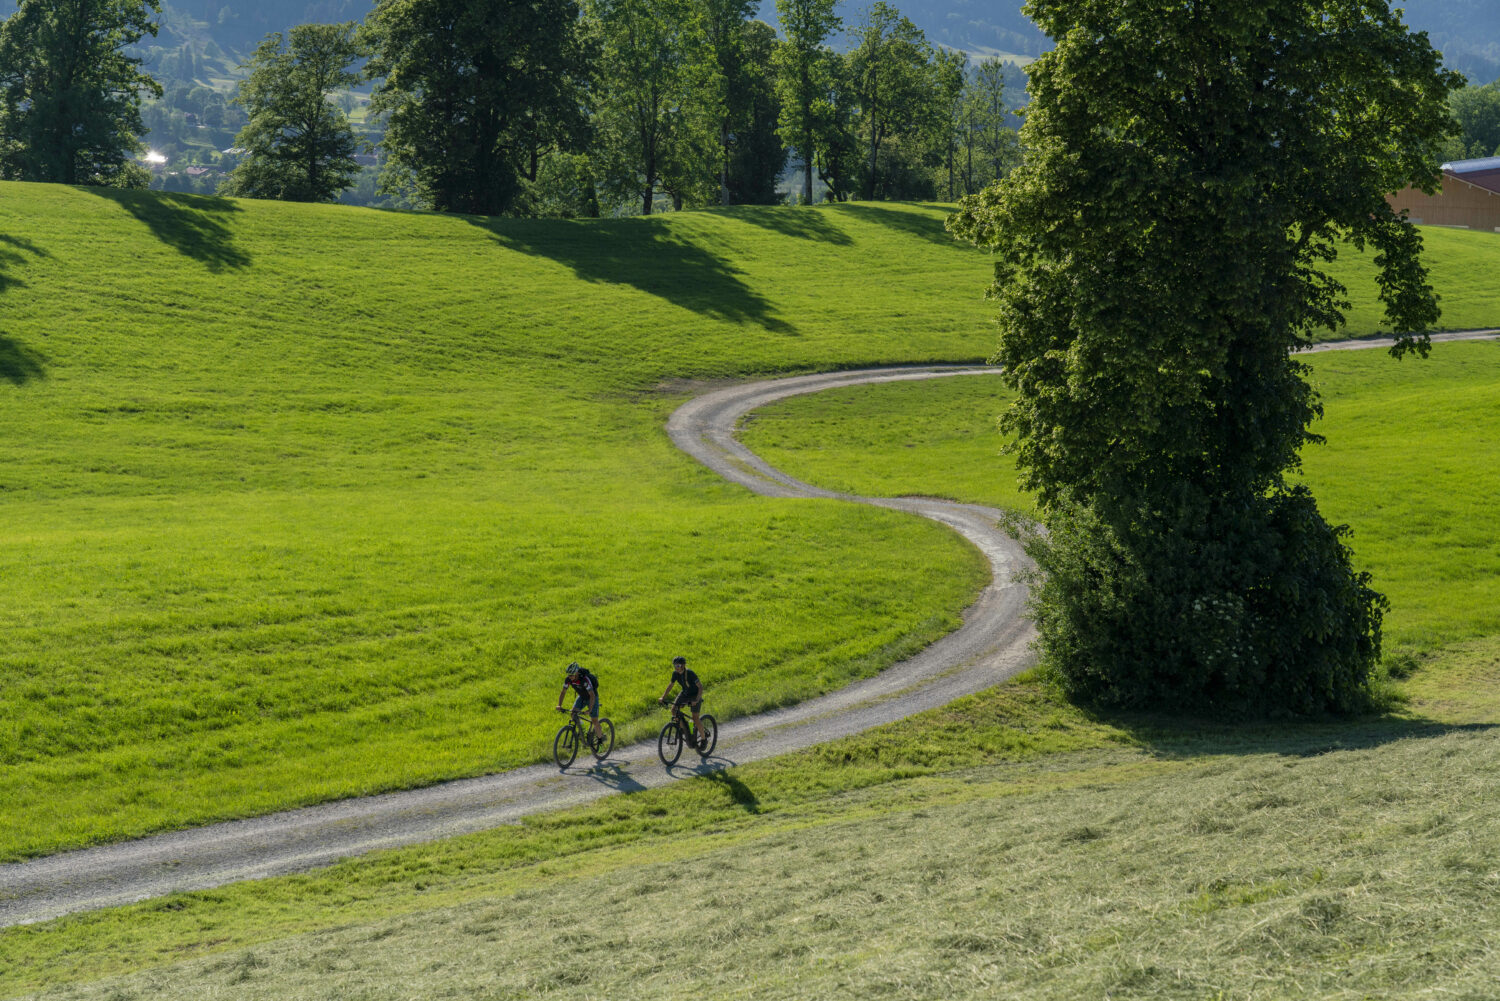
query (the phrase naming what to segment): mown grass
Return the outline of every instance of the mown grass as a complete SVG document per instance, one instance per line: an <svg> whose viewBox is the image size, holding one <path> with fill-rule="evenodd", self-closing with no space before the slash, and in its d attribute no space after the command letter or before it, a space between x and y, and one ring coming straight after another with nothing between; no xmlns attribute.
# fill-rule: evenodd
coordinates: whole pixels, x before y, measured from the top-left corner
<svg viewBox="0 0 1500 1001"><path fill-rule="evenodd" d="M671 448L661 428L672 408L705 381L778 371L982 356L988 343L980 255L946 241L940 207L852 206L807 212L755 210L601 222L512 222L1 183L0 494L5 506L0 604L0 859L298 804L505 768L543 756L564 664L578 658L602 677L605 709L633 737L677 652L693 660L723 718L797 700L872 672L951 629L985 575L980 557L945 530L918 519L838 505L762 500L725 484Z"/></svg>
<svg viewBox="0 0 1500 1001"><path fill-rule="evenodd" d="M1500 862L1500 807L1488 790L1500 753L1494 734L1500 643L1490 639L1450 652L1410 682L1411 706L1391 718L1246 727L1082 713L1029 679L829 746L443 843L374 856L313 874L221 888L0 932L0 991L30 997L587 997L715 992L737 998L825 997L842 990L896 997L1381 998L1485 995L1500 938L1500 918L1487 906Z"/></svg>
<svg viewBox="0 0 1500 1001"><path fill-rule="evenodd" d="M1356 559L1393 603L1385 624L1392 653L1431 651L1467 639L1500 634L1500 510L1493 499L1500 495L1500 342L1438 343L1429 359L1397 362L1379 349L1307 355L1326 413L1315 429L1327 442L1304 449L1305 477L1330 521L1350 524ZM1015 487L1014 466L994 425L1010 397L998 378L989 375L849 388L789 399L751 414L742 427L742 440L776 467L821 485L871 496L927 494L1027 511L1032 502Z"/></svg>

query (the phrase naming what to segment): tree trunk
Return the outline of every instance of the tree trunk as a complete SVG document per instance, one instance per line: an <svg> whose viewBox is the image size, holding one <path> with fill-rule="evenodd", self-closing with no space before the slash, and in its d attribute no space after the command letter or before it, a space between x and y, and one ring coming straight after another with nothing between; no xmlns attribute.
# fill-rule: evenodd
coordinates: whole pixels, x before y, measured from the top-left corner
<svg viewBox="0 0 1500 1001"><path fill-rule="evenodd" d="M729 128L727 120L721 123L721 146L722 154L720 170L720 204L727 207L730 203L730 195L727 180L730 156Z"/></svg>

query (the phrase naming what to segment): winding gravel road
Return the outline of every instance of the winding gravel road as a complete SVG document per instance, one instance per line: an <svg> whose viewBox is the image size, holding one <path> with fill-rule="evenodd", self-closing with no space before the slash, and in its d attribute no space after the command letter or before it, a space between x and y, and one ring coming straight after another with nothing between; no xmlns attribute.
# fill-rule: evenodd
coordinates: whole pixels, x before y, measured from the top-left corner
<svg viewBox="0 0 1500 1001"><path fill-rule="evenodd" d="M73 912L117 905L171 893L302 871L354 855L493 828L531 814L584 803L606 795L661 786L682 777L782 754L890 722L991 686L1028 666L1032 630L1023 616L1025 589L1012 579L1024 559L1017 544L998 530L993 509L927 500L873 500L845 496L803 484L768 466L734 439L735 423L748 411L784 397L846 385L974 374L995 375L993 368L933 367L839 373L732 386L689 401L670 418L668 432L680 448L732 481L769 496L836 498L910 511L948 524L972 541L989 559L994 576L955 632L877 676L794 707L723 724L715 756L694 767L662 768L653 741L617 749L603 765L575 766L563 774L550 764L418 789L337 802L0 866L0 926L38 922Z"/></svg>
<svg viewBox="0 0 1500 1001"><path fill-rule="evenodd" d="M553 766L536 766L409 791L343 801L0 866L0 927L47 920L68 913L117 905L167 894L307 870L358 854L493 828L530 814L584 803L610 794L658 787L676 779L789 752L890 722L988 687L1028 667L1033 630L1024 616L1025 588L1014 580L1025 560L1017 543L998 530L995 509L923 499L869 499L831 492L800 482L769 466L734 438L736 424L745 413L785 397L851 385L998 373L990 368L935 366L841 372L731 386L688 401L669 418L668 432L679 447L727 479L767 496L847 500L911 512L947 524L973 543L991 562L992 581L965 613L961 628L909 659L868 680L791 708L723 724L716 755L699 766L664 769L656 757L654 742L619 748L604 765L559 771ZM1391 341L1364 340L1320 345L1314 351L1387 347ZM1500 330L1434 335L1433 341L1493 339Z"/></svg>

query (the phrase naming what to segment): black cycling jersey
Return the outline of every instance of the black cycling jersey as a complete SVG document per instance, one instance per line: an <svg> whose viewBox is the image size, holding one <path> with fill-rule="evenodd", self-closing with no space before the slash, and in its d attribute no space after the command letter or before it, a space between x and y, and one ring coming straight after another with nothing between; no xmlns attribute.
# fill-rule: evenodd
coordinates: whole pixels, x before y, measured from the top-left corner
<svg viewBox="0 0 1500 1001"><path fill-rule="evenodd" d="M581 670L577 676L566 679L566 684L574 689L582 697L586 697L598 689L597 679L587 670Z"/></svg>
<svg viewBox="0 0 1500 1001"><path fill-rule="evenodd" d="M680 676L674 671L668 687L670 689L672 683L680 684L682 688L682 695L695 696L701 692L701 684L697 675L690 669L685 668Z"/></svg>

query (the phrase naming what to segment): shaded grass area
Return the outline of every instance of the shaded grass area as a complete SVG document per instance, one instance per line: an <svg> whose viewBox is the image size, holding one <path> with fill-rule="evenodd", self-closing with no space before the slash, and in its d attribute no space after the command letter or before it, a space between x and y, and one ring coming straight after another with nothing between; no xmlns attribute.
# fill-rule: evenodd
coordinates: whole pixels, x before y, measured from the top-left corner
<svg viewBox="0 0 1500 1001"><path fill-rule="evenodd" d="M819 237L817 269L772 213L698 213L660 219L545 224L0 183L4 327L0 343L0 575L0 803L0 859L298 804L502 769L544 756L563 665L578 658L602 678L605 707L627 737L642 733L675 653L691 658L722 718L795 701L866 675L950 630L985 577L981 557L943 528L912 518L836 505L761 500L727 485L671 448L661 427L692 381L857 364L982 356L987 338L977 252L911 236L910 228L941 233L942 211L914 206L874 220L835 208L788 216ZM872 295L834 294L868 281Z"/></svg>
<svg viewBox="0 0 1500 1001"><path fill-rule="evenodd" d="M1328 442L1304 449L1305 477L1329 521L1351 525L1357 565L1374 573L1376 586L1392 600L1385 633L1393 653L1418 652L1500 632L1500 483L1500 342L1436 344L1430 359L1396 362L1379 349L1306 356L1325 403L1325 418L1314 427ZM1031 501L1015 488L1013 459L1006 455L994 423L1010 396L997 377L979 376L850 388L788 399L749 415L741 439L773 465L809 482L867 495L933 494L1025 511Z"/></svg>
<svg viewBox="0 0 1500 1001"><path fill-rule="evenodd" d="M1486 905L1500 861L1500 803L1488 791L1500 754L1494 735L1500 640L1450 650L1409 684L1410 708L1389 718L1249 727L1084 714L1028 679L826 747L527 821L523 825L342 864L320 873L229 887L0 932L0 990L52 998L162 995L277 997L532 996L570 998L714 991L743 998L828 996L844 988L891 997L1396 998L1445 991L1476 998L1494 963L1500 920Z"/></svg>

